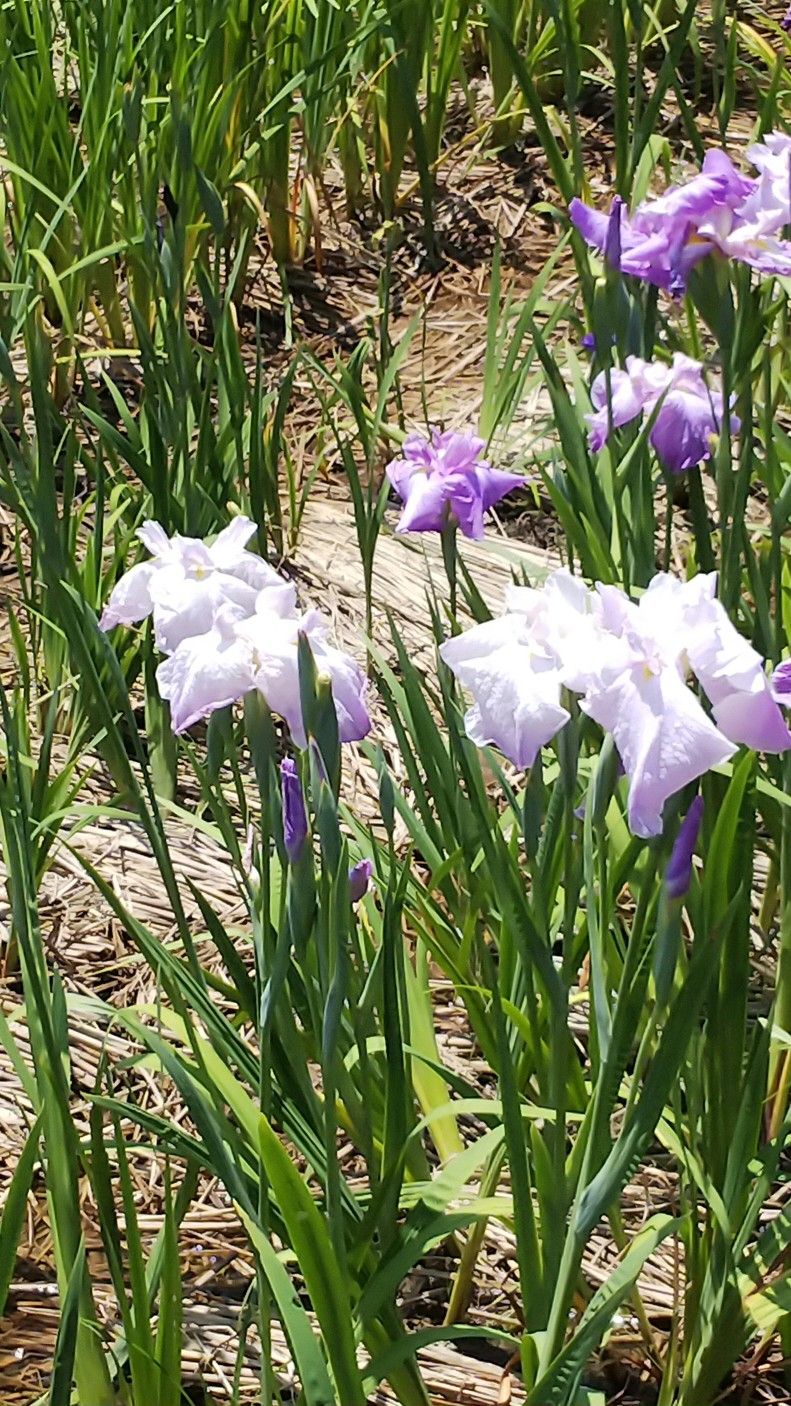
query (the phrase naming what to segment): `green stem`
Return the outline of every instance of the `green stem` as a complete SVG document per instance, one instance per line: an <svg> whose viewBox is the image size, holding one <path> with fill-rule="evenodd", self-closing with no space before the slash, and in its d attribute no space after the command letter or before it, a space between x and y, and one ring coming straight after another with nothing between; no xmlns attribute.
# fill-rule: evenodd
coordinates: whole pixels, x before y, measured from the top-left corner
<svg viewBox="0 0 791 1406"><path fill-rule="evenodd" d="M791 814L787 807L783 807L780 852L780 886L781 910L775 998L775 1024L785 1032L791 1034ZM771 1087L777 1089L777 1096L787 1100L788 1090L777 1084L779 1064L777 1054L772 1062ZM783 762L783 787L786 792L791 783L791 760L787 755ZM778 1111L774 1110L774 1122L778 1124Z"/></svg>
<svg viewBox="0 0 791 1406"><path fill-rule="evenodd" d="M442 529L441 538L443 561L449 588L449 602L453 633L457 632L458 627L457 614L457 602L458 596L457 585L458 563L457 526L452 520L448 519Z"/></svg>

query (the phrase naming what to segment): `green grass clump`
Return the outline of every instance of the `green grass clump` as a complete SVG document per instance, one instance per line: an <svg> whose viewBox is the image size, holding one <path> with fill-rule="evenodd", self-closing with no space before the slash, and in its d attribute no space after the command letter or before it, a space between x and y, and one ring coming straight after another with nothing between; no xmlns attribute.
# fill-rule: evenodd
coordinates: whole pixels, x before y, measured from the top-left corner
<svg viewBox="0 0 791 1406"><path fill-rule="evenodd" d="M714 570L727 616L772 668L788 658L791 624L788 284L711 255L677 302L599 262L565 218L572 196L637 203L747 118L755 135L784 125L789 37L694 5L521 0L175 0L11 0L0 8L0 157L5 237L0 254L0 486L14 578L0 691L0 832L9 905L0 1042L30 1114L0 1213L0 1313L7 1308L32 1192L44 1193L59 1308L48 1400L55 1406L173 1406L187 1399L181 1348L188 1300L184 1219L212 1183L245 1239L251 1267L230 1394L242 1401L245 1335L261 1343L260 1401L286 1400L274 1339L285 1337L305 1406L362 1406L384 1381L403 1406L428 1406L423 1348L481 1338L508 1358L531 1406L599 1406L628 1379L617 1327L625 1316L656 1406L715 1406L751 1357L788 1358L790 1221L786 1185L791 1075L791 763L744 749L702 778L703 820L686 893L668 891L666 868L698 783L668 801L661 836L635 838L613 743L568 694L569 722L524 772L469 740L463 695L436 649L495 608L448 520L436 555L405 541L401 561L426 563L427 628L399 629L399 580L381 578L393 519L385 469L411 431L443 420L430 373L431 305L401 315L407 278L443 279L445 173L452 158L540 165L547 184L531 228L557 238L528 284L499 238L485 269L477 424L488 461L526 475L518 507L550 514L559 556L577 575L640 595L659 568L684 576ZM210 539L239 512L256 522L255 550L307 591L301 529L329 479L349 508L361 586L351 606L375 726L349 762L329 686L301 637L297 673L308 745L297 757L310 837L298 859L286 847L278 765L290 742L256 691L179 739L155 680L159 656L151 622L105 635L96 620L124 571L143 560L135 531L150 518L172 533ZM658 407L592 454L586 428L592 373L579 348L580 328L595 332L594 370L612 378L629 357L693 356L716 373L741 425L682 478L666 473L651 444ZM134 994L89 995L92 972L70 973L45 928L47 882L60 855L80 864L146 976ZM298 264L324 278L323 244L341 226L351 265L362 248L377 291L344 340L300 336ZM168 917L168 932L134 906L83 840L97 822L142 836ZM175 862L173 833L207 838L238 888L235 920ZM514 1271L503 1320L480 1322L474 1292L491 1224L506 1229ZM438 1253L450 1269L438 1310L414 1315L403 1288ZM121 1062L108 1035L89 1088L76 1065L71 1032L81 1018L125 1042ZM441 981L485 1076L450 1056L432 994ZM638 1225L626 1189L653 1166L667 1178L668 1202ZM672 1323L656 1324L645 1285L660 1258L677 1266ZM138 1194L140 1166L161 1189L159 1232L148 1235ZM606 1237L614 1253L598 1283L589 1270L593 1235ZM373 882L362 898L350 892L350 869L369 859ZM86 1204L100 1229L103 1264L86 1247ZM275 288L283 322L273 334L263 302ZM592 133L604 130L606 163L592 160ZM376 799L366 810L355 802L354 775Z"/></svg>

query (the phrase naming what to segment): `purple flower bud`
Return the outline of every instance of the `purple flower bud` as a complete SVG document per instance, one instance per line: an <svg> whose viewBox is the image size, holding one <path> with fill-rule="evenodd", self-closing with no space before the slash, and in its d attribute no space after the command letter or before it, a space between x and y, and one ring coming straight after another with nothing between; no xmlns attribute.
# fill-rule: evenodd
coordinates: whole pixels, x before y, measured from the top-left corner
<svg viewBox="0 0 791 1406"><path fill-rule="evenodd" d="M783 19L780 22L780 27L787 32L791 31L791 4L790 4Z"/></svg>
<svg viewBox="0 0 791 1406"><path fill-rule="evenodd" d="M308 826L301 784L294 760L286 757L281 763L282 812L285 850L290 864L294 865L298 863L303 851L308 832Z"/></svg>
<svg viewBox="0 0 791 1406"><path fill-rule="evenodd" d="M679 900L686 895L690 887L692 868L692 861L703 814L703 799L701 795L697 795L692 802L678 832L665 873L665 885L667 897L672 900Z"/></svg>
<svg viewBox="0 0 791 1406"><path fill-rule="evenodd" d="M373 863L371 859L366 858L359 861L350 868L348 877L350 898L352 903L357 903L364 897L368 890L373 870Z"/></svg>
<svg viewBox="0 0 791 1406"><path fill-rule="evenodd" d="M624 200L616 194L613 199L608 219L604 251L605 260L612 269L619 270L621 265L621 223Z"/></svg>
<svg viewBox="0 0 791 1406"><path fill-rule="evenodd" d="M596 335L592 332L587 332L582 336L580 344L583 350L591 352L595 352L597 343L596 342Z"/></svg>

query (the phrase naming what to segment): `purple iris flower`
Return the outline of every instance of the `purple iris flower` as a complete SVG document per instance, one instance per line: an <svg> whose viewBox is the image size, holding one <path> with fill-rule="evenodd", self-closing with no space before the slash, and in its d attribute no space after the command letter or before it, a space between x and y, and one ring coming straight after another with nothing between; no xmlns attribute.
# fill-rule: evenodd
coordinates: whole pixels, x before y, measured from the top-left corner
<svg viewBox="0 0 791 1406"><path fill-rule="evenodd" d="M650 415L660 406L648 438L663 465L669 472L680 473L710 458L713 437L720 431L724 410L721 390L712 391L704 379L701 364L677 352L671 366L659 361L647 362L637 357L627 357L625 370L613 369L608 380L603 372L596 377L590 390L594 413L586 416L589 427L589 445L597 453L607 441L611 427L618 428L644 413ZM731 414L730 425L732 433L738 432L740 421Z"/></svg>
<svg viewBox="0 0 791 1406"><path fill-rule="evenodd" d="M353 904L358 903L367 893L373 871L373 863L371 859L366 858L359 861L350 868L348 878L350 899Z"/></svg>
<svg viewBox="0 0 791 1406"><path fill-rule="evenodd" d="M787 32L791 31L791 4L790 4L783 19L780 22L780 27Z"/></svg>
<svg viewBox="0 0 791 1406"><path fill-rule="evenodd" d="M787 659L779 664L773 672L770 683L772 696L779 703L787 708L791 707L791 659Z"/></svg>
<svg viewBox="0 0 791 1406"><path fill-rule="evenodd" d="M308 825L302 789L296 765L292 758L284 758L280 764L284 844L289 863L293 865L297 865L303 853L308 833Z"/></svg>
<svg viewBox="0 0 791 1406"><path fill-rule="evenodd" d="M692 861L703 815L703 799L701 795L697 795L692 802L678 832L665 873L665 888L668 899L679 900L687 894L690 886L692 870Z"/></svg>
<svg viewBox="0 0 791 1406"><path fill-rule="evenodd" d="M509 492L524 483L524 477L495 469L483 457L484 441L466 432L434 430L429 438L414 433L405 440L402 455L387 466L388 479L405 505L397 529L398 533L433 531L441 531L448 521L455 522L465 536L478 539L484 536L484 514Z"/></svg>
<svg viewBox="0 0 791 1406"><path fill-rule="evenodd" d="M641 201L631 216L619 212L620 267L623 272L649 282L676 295L683 291L693 266L713 251L746 263L763 275L791 276L791 242L777 237L789 220L788 148L791 139L782 134L772 134L747 153L760 173L759 178L743 176L724 152L716 148L706 153L701 171L686 183L669 188L664 194ZM575 198L569 208L570 218L586 242L609 259L613 210L608 215Z"/></svg>

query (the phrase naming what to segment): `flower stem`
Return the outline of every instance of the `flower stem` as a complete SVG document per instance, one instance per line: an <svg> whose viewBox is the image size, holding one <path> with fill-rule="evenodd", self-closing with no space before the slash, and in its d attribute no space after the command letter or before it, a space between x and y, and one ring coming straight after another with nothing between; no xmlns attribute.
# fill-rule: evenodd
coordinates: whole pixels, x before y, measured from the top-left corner
<svg viewBox="0 0 791 1406"><path fill-rule="evenodd" d="M782 818L780 861L780 893L781 905L774 1020L778 1028L787 1034L791 1033L791 817L784 806ZM788 1079L783 1077L783 1065L780 1052L775 1053L770 1074L770 1098L774 1100L771 1122L773 1127L779 1127L787 1105L789 1090ZM783 763L784 788L791 784L791 764L787 756Z"/></svg>
<svg viewBox="0 0 791 1406"><path fill-rule="evenodd" d="M449 603L453 629L455 633L458 626L457 617L457 601L458 597L457 584L458 553L457 542L457 528L456 523L448 519L442 529L441 538L443 561L449 588Z"/></svg>

